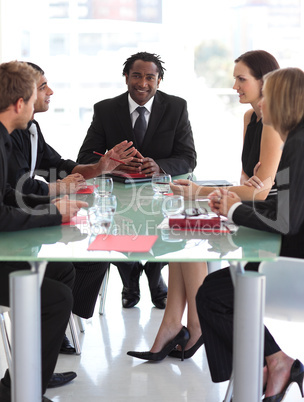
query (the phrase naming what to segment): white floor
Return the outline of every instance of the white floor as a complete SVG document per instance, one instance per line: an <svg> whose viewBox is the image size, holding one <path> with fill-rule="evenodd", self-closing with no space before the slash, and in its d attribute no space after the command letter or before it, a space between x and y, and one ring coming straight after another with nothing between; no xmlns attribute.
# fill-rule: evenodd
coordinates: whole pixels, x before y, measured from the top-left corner
<svg viewBox="0 0 304 402"><path fill-rule="evenodd" d="M169 401L182 402L221 402L225 394L227 383L215 384L211 382L205 352L203 346L192 358L182 362L176 359L168 357L161 362L155 363L142 361L126 355L127 350L148 350L152 343L162 318L163 311L154 308L150 300L150 296L145 276L141 278L141 287L142 297L137 307L130 309L122 309L121 304L121 282L115 268L111 270L104 316L99 316L98 311L98 303L93 318L85 322L85 334L79 333L82 350L81 356L73 356L60 355L56 369L57 373L71 370L77 372L78 376L73 382L63 387L47 391L46 395L55 402L78 402L93 401L120 402L124 401L135 402L165 402ZM304 324L284 323L268 320L268 325L275 335L281 346L287 353L294 357L304 361L303 338ZM293 385L285 401L296 402L302 400L296 385ZM0 373L2 374L6 366L2 345L0 341ZM163 272L165 279L168 271L164 268ZM249 363L244 356L244 365Z"/></svg>

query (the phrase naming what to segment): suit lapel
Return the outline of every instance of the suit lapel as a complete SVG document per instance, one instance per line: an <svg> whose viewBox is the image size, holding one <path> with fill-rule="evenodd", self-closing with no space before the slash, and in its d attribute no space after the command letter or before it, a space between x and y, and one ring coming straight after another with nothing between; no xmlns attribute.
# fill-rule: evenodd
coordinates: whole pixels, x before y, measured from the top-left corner
<svg viewBox="0 0 304 402"><path fill-rule="evenodd" d="M115 112L115 116L119 122L120 125L123 133L126 140L131 141L135 144L135 135L134 137L132 126L130 114L128 100L128 93L129 92L125 93L119 98L117 103Z"/></svg>

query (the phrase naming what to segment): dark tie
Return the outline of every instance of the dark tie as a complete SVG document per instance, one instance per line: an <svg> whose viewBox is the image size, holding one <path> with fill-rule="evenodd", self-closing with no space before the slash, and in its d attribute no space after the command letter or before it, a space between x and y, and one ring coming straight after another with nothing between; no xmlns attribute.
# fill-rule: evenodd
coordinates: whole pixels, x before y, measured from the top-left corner
<svg viewBox="0 0 304 402"><path fill-rule="evenodd" d="M136 111L140 114L139 115L137 118L133 129L137 144L138 147L141 147L143 141L147 126L146 120L144 114L146 110L146 108L144 107L137 107Z"/></svg>

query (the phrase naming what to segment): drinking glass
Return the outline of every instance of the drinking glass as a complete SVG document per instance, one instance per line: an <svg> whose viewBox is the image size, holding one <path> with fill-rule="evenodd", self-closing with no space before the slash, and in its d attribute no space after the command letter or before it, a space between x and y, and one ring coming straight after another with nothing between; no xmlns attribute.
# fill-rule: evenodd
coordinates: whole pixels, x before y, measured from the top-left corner
<svg viewBox="0 0 304 402"><path fill-rule="evenodd" d="M152 187L155 194L156 195L162 195L170 192L170 188L171 176L168 174L154 174L151 181Z"/></svg>
<svg viewBox="0 0 304 402"><path fill-rule="evenodd" d="M113 214L116 212L117 204L117 200L115 195L111 194L112 195L108 195L100 197L96 197L94 201L94 206L100 210L101 211L110 210Z"/></svg>
<svg viewBox="0 0 304 402"><path fill-rule="evenodd" d="M88 211L88 218L90 226L91 232L91 234L97 235L100 234L107 234L110 228L113 218L113 214L110 209L101 211L99 208L95 207L91 207Z"/></svg>
<svg viewBox="0 0 304 402"><path fill-rule="evenodd" d="M95 195L100 196L104 196L111 195L113 190L113 179L109 177L103 177L98 177L94 178L94 191Z"/></svg>
<svg viewBox="0 0 304 402"><path fill-rule="evenodd" d="M169 217L173 215L177 215L182 213L184 209L184 197L180 195L175 195L166 197L165 198L162 204L162 210L163 214L165 217Z"/></svg>

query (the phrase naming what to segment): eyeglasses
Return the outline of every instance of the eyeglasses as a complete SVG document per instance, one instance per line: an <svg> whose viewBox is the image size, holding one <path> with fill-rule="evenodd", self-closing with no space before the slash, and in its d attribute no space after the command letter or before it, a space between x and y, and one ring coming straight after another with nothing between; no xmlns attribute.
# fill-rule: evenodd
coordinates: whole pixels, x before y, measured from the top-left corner
<svg viewBox="0 0 304 402"><path fill-rule="evenodd" d="M188 208L184 210L183 214L185 217L185 218L189 217L198 216L204 214L208 214L208 212L206 208Z"/></svg>

